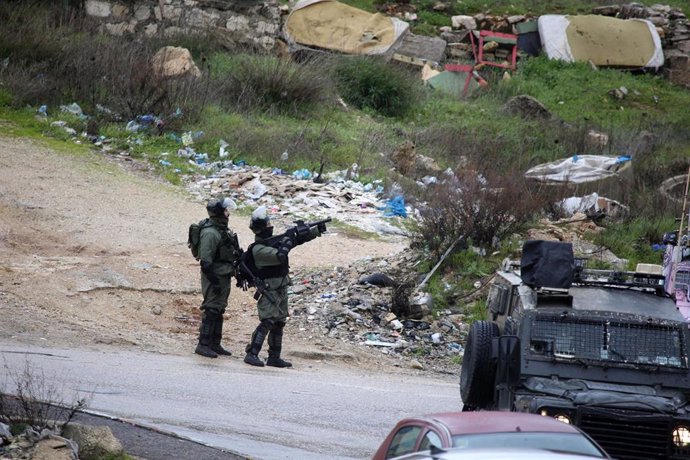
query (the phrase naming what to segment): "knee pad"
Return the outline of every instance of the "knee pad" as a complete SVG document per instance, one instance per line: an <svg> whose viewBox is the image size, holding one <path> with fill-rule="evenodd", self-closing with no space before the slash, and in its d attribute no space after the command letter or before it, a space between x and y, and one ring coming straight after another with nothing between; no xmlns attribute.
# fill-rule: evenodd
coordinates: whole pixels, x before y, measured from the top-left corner
<svg viewBox="0 0 690 460"><path fill-rule="evenodd" d="M262 319L257 329L261 329L265 331L267 333L273 329L275 325L275 321L271 319Z"/></svg>

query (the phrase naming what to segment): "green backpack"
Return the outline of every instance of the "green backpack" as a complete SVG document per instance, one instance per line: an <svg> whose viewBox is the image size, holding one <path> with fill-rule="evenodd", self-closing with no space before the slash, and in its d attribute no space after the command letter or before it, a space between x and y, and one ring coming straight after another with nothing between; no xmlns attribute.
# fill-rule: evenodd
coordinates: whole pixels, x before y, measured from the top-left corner
<svg viewBox="0 0 690 460"><path fill-rule="evenodd" d="M197 223L192 223L189 227L187 244L190 249L193 256L196 260L199 260L199 252L200 234L202 229L213 224L208 218L207 218L202 220Z"/></svg>

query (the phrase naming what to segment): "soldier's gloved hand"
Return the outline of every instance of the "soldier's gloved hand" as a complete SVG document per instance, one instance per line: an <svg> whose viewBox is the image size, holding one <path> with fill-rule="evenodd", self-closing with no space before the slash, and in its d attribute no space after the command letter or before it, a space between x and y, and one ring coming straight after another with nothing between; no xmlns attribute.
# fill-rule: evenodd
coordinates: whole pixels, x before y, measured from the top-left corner
<svg viewBox="0 0 690 460"><path fill-rule="evenodd" d="M287 252L295 246L295 240L287 236L282 238L280 242L279 251L283 250Z"/></svg>
<svg viewBox="0 0 690 460"><path fill-rule="evenodd" d="M296 241L298 234L297 229L298 228L294 227L289 229L285 232L285 236L289 238L294 242Z"/></svg>
<svg viewBox="0 0 690 460"><path fill-rule="evenodd" d="M286 236L281 239L279 247L278 247L276 256L282 265L288 262L288 253L294 246L293 240Z"/></svg>
<svg viewBox="0 0 690 460"><path fill-rule="evenodd" d="M320 233L323 233L327 231L326 223L319 223L317 227Z"/></svg>

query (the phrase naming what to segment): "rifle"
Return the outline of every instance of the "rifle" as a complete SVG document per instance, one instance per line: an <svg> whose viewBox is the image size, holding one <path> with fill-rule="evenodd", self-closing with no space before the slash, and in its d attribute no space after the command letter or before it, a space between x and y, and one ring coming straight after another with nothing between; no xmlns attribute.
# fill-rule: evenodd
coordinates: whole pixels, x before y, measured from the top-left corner
<svg viewBox="0 0 690 460"><path fill-rule="evenodd" d="M273 303L277 301L274 294L268 290L265 281L257 277L247 265L244 259L240 259L239 264L239 269L236 275L237 285L239 287L246 291L249 286L257 287L253 298L258 301L261 295L266 296L269 301Z"/></svg>
<svg viewBox="0 0 690 460"><path fill-rule="evenodd" d="M317 221L306 223L302 220L293 221L296 225L287 229L286 231L281 234L273 236L261 243L270 246L274 246L280 242L286 236L293 240L295 246L300 245L310 240L311 229L314 227L318 227L322 233L326 231L326 223L331 222L332 220L330 217Z"/></svg>

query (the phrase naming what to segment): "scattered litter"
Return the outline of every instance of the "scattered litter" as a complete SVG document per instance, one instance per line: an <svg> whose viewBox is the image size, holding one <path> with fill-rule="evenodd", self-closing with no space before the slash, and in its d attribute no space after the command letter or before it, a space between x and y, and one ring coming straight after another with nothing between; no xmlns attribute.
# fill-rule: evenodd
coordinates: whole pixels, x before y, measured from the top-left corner
<svg viewBox="0 0 690 460"><path fill-rule="evenodd" d="M226 141L221 139L219 142L220 146L219 151L219 158L225 158L229 155L226 149L229 145Z"/></svg>
<svg viewBox="0 0 690 460"><path fill-rule="evenodd" d="M368 346L387 347L391 348L395 348L398 346L397 343L386 342L370 340L366 340L364 344Z"/></svg>
<svg viewBox="0 0 690 460"><path fill-rule="evenodd" d="M532 168L525 173L525 177L545 182L560 183L582 183L595 181L611 177L617 174L626 168L630 166L632 157L623 155L615 157L592 155L574 155L571 157L538 165Z"/></svg>
<svg viewBox="0 0 690 460"><path fill-rule="evenodd" d="M309 179L313 176L312 175L310 171L306 169L301 169L294 171L292 175L297 179L301 179L304 180Z"/></svg>
<svg viewBox="0 0 690 460"><path fill-rule="evenodd" d="M387 217L391 217L398 216L406 218L407 216L407 210L405 206L404 198L400 195L399 195L389 200L388 200L384 209L384 215Z"/></svg>
<svg viewBox="0 0 690 460"><path fill-rule="evenodd" d="M86 118L80 106L76 103L71 103L73 104L65 105L61 105L59 109L63 112L69 113L76 116L80 118Z"/></svg>

